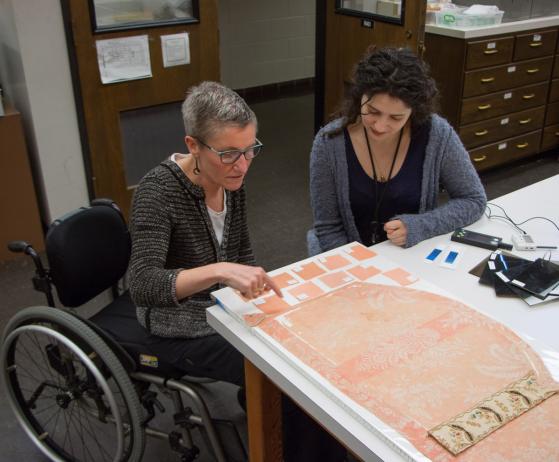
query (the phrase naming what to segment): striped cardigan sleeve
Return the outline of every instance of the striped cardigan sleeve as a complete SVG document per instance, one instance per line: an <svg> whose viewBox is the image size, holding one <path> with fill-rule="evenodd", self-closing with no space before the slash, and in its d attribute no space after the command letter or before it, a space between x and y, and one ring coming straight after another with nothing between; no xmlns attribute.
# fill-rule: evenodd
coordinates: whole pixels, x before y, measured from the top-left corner
<svg viewBox="0 0 559 462"><path fill-rule="evenodd" d="M174 306L178 304L175 287L177 275L180 269L166 269L167 254L172 231L172 222L164 192L164 186L160 184L157 177L153 176L145 179L141 187L136 192L133 205L130 228L132 240L132 254L129 268L130 278L130 291L135 304L142 306Z"/></svg>

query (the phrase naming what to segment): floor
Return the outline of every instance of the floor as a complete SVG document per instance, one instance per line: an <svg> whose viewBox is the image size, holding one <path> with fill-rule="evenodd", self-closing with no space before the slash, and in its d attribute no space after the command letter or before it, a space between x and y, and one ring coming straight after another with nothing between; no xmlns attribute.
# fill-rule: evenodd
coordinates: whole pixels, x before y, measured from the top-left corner
<svg viewBox="0 0 559 462"><path fill-rule="evenodd" d="M313 136L313 95L306 95L259 103L252 105L259 119L259 138L265 145L263 153L254 162L248 175L247 184L249 203L249 222L254 250L258 261L267 271L306 257L305 233L312 223L308 194L308 158ZM22 307L46 304L41 295L33 291L30 279L33 269L27 258L0 263L0 326L2 330L10 318ZM558 153L552 153L540 159L528 161L481 175L489 200L527 185L559 173ZM46 460L31 443L19 426L8 405L3 386L0 392L0 462ZM242 437L246 443L246 431L243 412L237 403L233 386L216 383L207 387L205 395L211 404L212 412L218 418L234 421ZM169 450L166 442L149 440L146 449L145 462L179 461L178 457ZM102 298L90 304L85 311L92 313L105 302L106 298ZM232 438L225 438L227 447L233 452ZM205 453L198 460L204 462L212 459ZM529 217L529 204L526 204L526 216L515 218L524 219ZM166 427L166 420L158 419ZM163 399L167 408L169 403Z"/></svg>

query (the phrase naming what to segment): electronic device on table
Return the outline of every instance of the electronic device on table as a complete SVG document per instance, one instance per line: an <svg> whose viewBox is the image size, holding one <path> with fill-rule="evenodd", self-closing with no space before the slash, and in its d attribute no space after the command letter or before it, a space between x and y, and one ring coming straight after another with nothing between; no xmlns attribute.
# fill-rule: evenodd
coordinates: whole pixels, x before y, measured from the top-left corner
<svg viewBox="0 0 559 462"><path fill-rule="evenodd" d="M458 227L451 236L451 241L453 241L483 248L491 250L495 250L499 248L508 250L512 250L512 245L507 243L502 242L502 238L472 231Z"/></svg>
<svg viewBox="0 0 559 462"><path fill-rule="evenodd" d="M532 251L540 249L547 249L552 250L557 249L557 246L542 245L538 245L534 239L528 234L518 234L516 235L512 235L512 241L516 250L523 251Z"/></svg>

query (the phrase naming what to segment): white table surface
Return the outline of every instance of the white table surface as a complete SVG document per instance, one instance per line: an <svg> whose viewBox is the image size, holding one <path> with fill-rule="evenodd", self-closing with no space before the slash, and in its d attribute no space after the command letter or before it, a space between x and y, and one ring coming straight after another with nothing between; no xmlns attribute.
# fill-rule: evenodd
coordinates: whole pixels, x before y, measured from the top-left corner
<svg viewBox="0 0 559 462"><path fill-rule="evenodd" d="M403 249L386 242L377 245L373 248L379 254L395 262L424 279L446 289L458 298L491 317L498 320L519 334L528 335L544 345L559 351L559 302L530 307L518 299L496 297L492 288L480 285L477 277L469 274L469 270L490 254L489 250L452 242L449 234L427 240L409 249ZM374 461L377 456L386 461L410 460L380 438L370 432L349 413L326 395L315 385L246 328L217 305L207 310L207 318L210 325L233 345L272 381L363 460ZM518 222L534 216L544 216L559 224L559 175L490 201L505 208L509 216ZM424 262L425 257L436 245L454 245L461 253L459 262L455 270ZM501 220L491 220L484 217L466 229L502 237L504 241L511 243L511 236L515 231L511 225ZM541 238L549 245L559 245L559 231L552 224L542 220L533 220L521 226L537 240ZM520 252L514 251L517 255L532 259L543 256L545 251ZM551 257L559 260L559 251L554 251ZM495 213L501 214L498 209L493 208Z"/></svg>
<svg viewBox="0 0 559 462"><path fill-rule="evenodd" d="M380 244L374 248L380 254L399 264L422 278L443 288L473 307L511 328L515 332L528 335L559 352L559 301L530 307L519 299L496 297L493 288L479 284L477 277L467 272L492 252L488 250L449 241L450 234L430 239L408 249L403 249L386 242ZM500 205L516 223L534 216L543 216L553 220L559 227L559 175L558 175L488 202ZM478 232L502 237L504 242L511 243L511 236L518 233L513 226L502 220L484 218L465 228ZM438 265L425 263L424 259L436 245L453 245L459 250L461 259L455 270L445 268ZM542 220L532 220L521 227L542 244L559 246L559 231L549 222ZM533 259L545 256L545 250L529 251L516 251L511 252L524 258ZM551 252L551 258L559 261L559 251L555 250ZM490 207L495 214L502 215L501 211L495 207Z"/></svg>

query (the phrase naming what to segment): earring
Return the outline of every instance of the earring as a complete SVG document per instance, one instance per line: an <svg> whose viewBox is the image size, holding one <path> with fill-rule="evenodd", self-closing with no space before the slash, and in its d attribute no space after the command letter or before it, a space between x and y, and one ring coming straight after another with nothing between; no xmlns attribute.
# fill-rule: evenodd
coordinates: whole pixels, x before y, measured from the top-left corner
<svg viewBox="0 0 559 462"><path fill-rule="evenodd" d="M195 166L193 170L193 172L195 175L199 175L200 173L200 171L198 163L198 159L199 158L195 157Z"/></svg>

